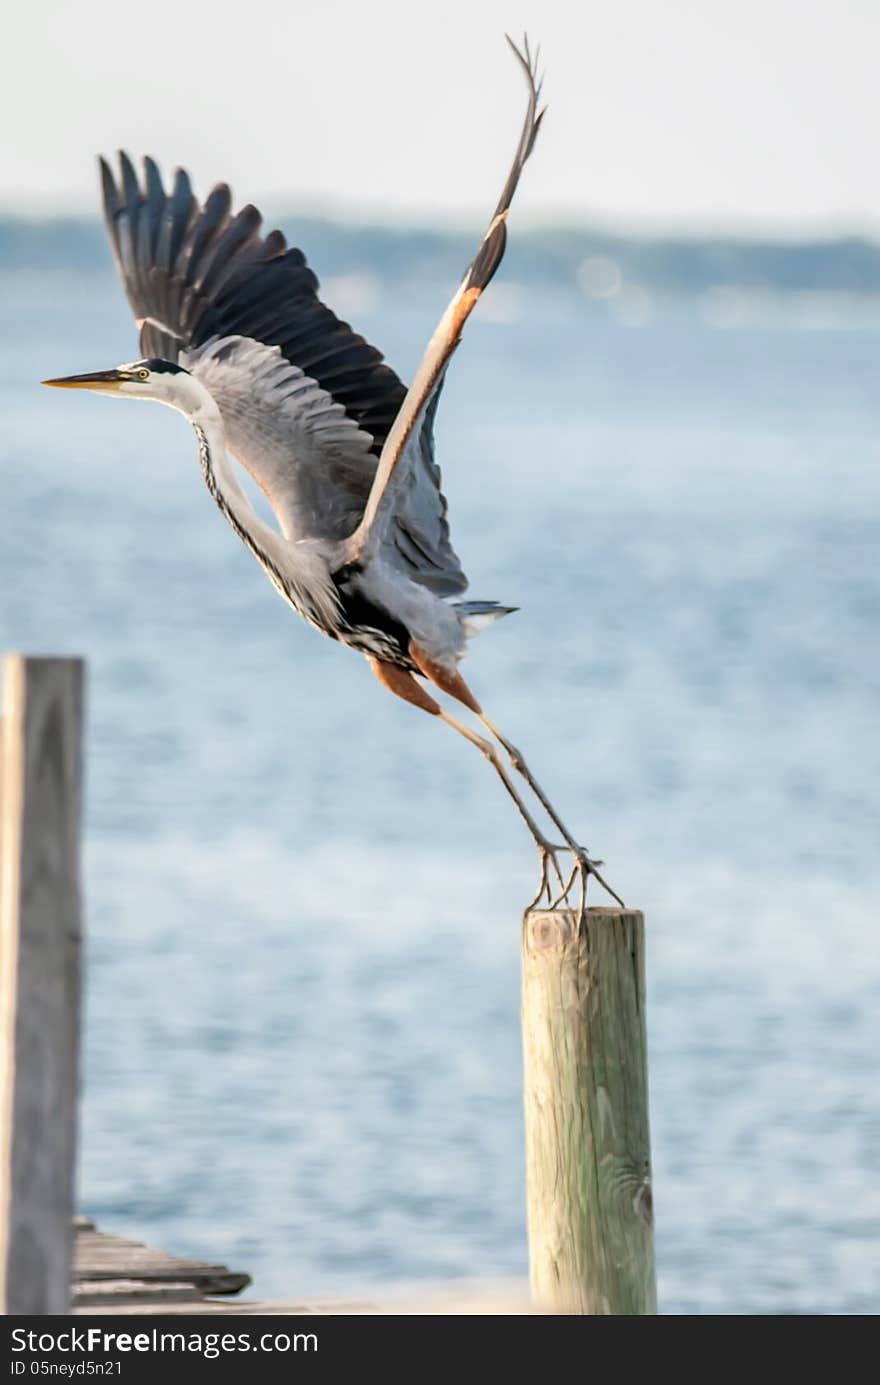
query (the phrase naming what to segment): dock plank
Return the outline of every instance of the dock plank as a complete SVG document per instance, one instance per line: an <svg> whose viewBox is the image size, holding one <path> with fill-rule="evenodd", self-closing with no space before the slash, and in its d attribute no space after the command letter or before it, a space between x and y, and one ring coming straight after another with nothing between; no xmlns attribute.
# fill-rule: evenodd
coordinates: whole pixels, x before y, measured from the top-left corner
<svg viewBox="0 0 880 1385"><path fill-rule="evenodd" d="M74 1300L77 1307L110 1307L140 1302L155 1303L182 1302L194 1305L200 1301L191 1284L170 1282L151 1283L139 1280L106 1280L90 1281L78 1281L74 1287Z"/></svg>

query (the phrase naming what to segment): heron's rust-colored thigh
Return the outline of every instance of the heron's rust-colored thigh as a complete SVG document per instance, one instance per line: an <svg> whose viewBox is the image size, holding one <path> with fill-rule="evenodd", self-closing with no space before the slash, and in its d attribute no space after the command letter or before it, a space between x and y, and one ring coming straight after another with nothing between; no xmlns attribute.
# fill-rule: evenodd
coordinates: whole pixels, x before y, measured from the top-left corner
<svg viewBox="0 0 880 1385"><path fill-rule="evenodd" d="M477 715L481 713L481 707L462 677L456 670L450 670L433 660L417 645L411 641L409 648L410 656L422 674L443 692L456 699Z"/></svg>
<svg viewBox="0 0 880 1385"><path fill-rule="evenodd" d="M371 667L378 681L392 693L432 715L441 715L441 709L437 702L422 688L410 672L393 663L387 662L373 656L367 656Z"/></svg>

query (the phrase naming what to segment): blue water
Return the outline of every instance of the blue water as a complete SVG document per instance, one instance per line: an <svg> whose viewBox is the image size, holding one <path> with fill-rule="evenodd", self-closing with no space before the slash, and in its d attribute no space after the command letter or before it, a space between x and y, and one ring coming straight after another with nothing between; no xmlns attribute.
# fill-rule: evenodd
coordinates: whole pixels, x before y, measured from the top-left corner
<svg viewBox="0 0 880 1385"><path fill-rule="evenodd" d="M518 914L534 883L531 849L487 765L443 728L381 692L362 659L312 633L280 602L203 491L190 430L170 411L40 391L40 376L108 366L137 354L127 309L110 274L2 276L0 646L88 655L87 910L89 945L79 1204L107 1228L251 1271L260 1295L369 1292L385 1281L521 1275L525 1269L518 995ZM476 314L450 377L437 432L454 533L474 594L523 608L474 645L465 673L495 719L523 749L616 886L647 915L651 1107L660 1304L666 1313L868 1313L880 1307L878 831L878 488L880 324L844 306L819 321L779 310L720 329L690 305L661 304L637 327L595 305L524 291L514 312ZM405 306L384 294L357 322L409 374L443 299L428 293Z"/></svg>

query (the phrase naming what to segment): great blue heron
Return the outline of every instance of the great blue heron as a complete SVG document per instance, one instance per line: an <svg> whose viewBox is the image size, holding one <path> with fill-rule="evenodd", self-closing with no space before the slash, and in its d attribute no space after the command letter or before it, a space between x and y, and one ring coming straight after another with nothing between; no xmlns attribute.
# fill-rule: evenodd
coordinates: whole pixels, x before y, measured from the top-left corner
<svg viewBox="0 0 880 1385"><path fill-rule="evenodd" d="M112 369L43 383L165 403L185 415L195 428L202 474L216 504L287 602L322 633L364 653L382 686L465 736L490 761L530 831L539 852L541 875L536 901L563 902L579 873L583 906L587 875L597 868L562 821L518 751L489 719L457 669L468 639L514 608L487 601L446 601L466 590L467 581L451 543L431 432L445 373L465 322L504 256L508 208L541 124L540 79L526 40L523 53L513 48L528 82L528 107L512 165L485 236L437 327L409 390L370 345L321 303L317 281L299 249L289 248L279 230L260 236L261 216L251 204L233 215L229 188L218 184L200 206L182 169L167 192L153 159L145 158L142 185L127 155L121 153L119 179L101 159L105 217L116 264L139 327L144 359ZM504 766L499 744L546 812L566 846L554 846L542 833ZM239 485L227 448L264 491L280 529L262 521ZM492 739L480 735L445 710L426 689L425 680L475 714ZM567 848L575 863L565 880L557 855Z"/></svg>

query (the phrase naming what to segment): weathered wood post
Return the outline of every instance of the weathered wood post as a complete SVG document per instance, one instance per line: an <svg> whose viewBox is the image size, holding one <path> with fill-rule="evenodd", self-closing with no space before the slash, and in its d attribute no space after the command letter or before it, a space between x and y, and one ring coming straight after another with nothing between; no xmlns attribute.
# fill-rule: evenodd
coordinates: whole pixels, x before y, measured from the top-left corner
<svg viewBox="0 0 880 1385"><path fill-rule="evenodd" d="M4 662L0 748L0 1306L5 1314L64 1314L69 1305L77 1091L80 962L79 833L83 669L81 660L8 656Z"/></svg>
<svg viewBox="0 0 880 1385"><path fill-rule="evenodd" d="M575 910L532 910L524 916L522 938L522 1007L529 1256L532 1293L539 1304L560 1313L634 1315L656 1313L648 1106L643 916L637 910L603 907L587 909L582 921Z"/></svg>

